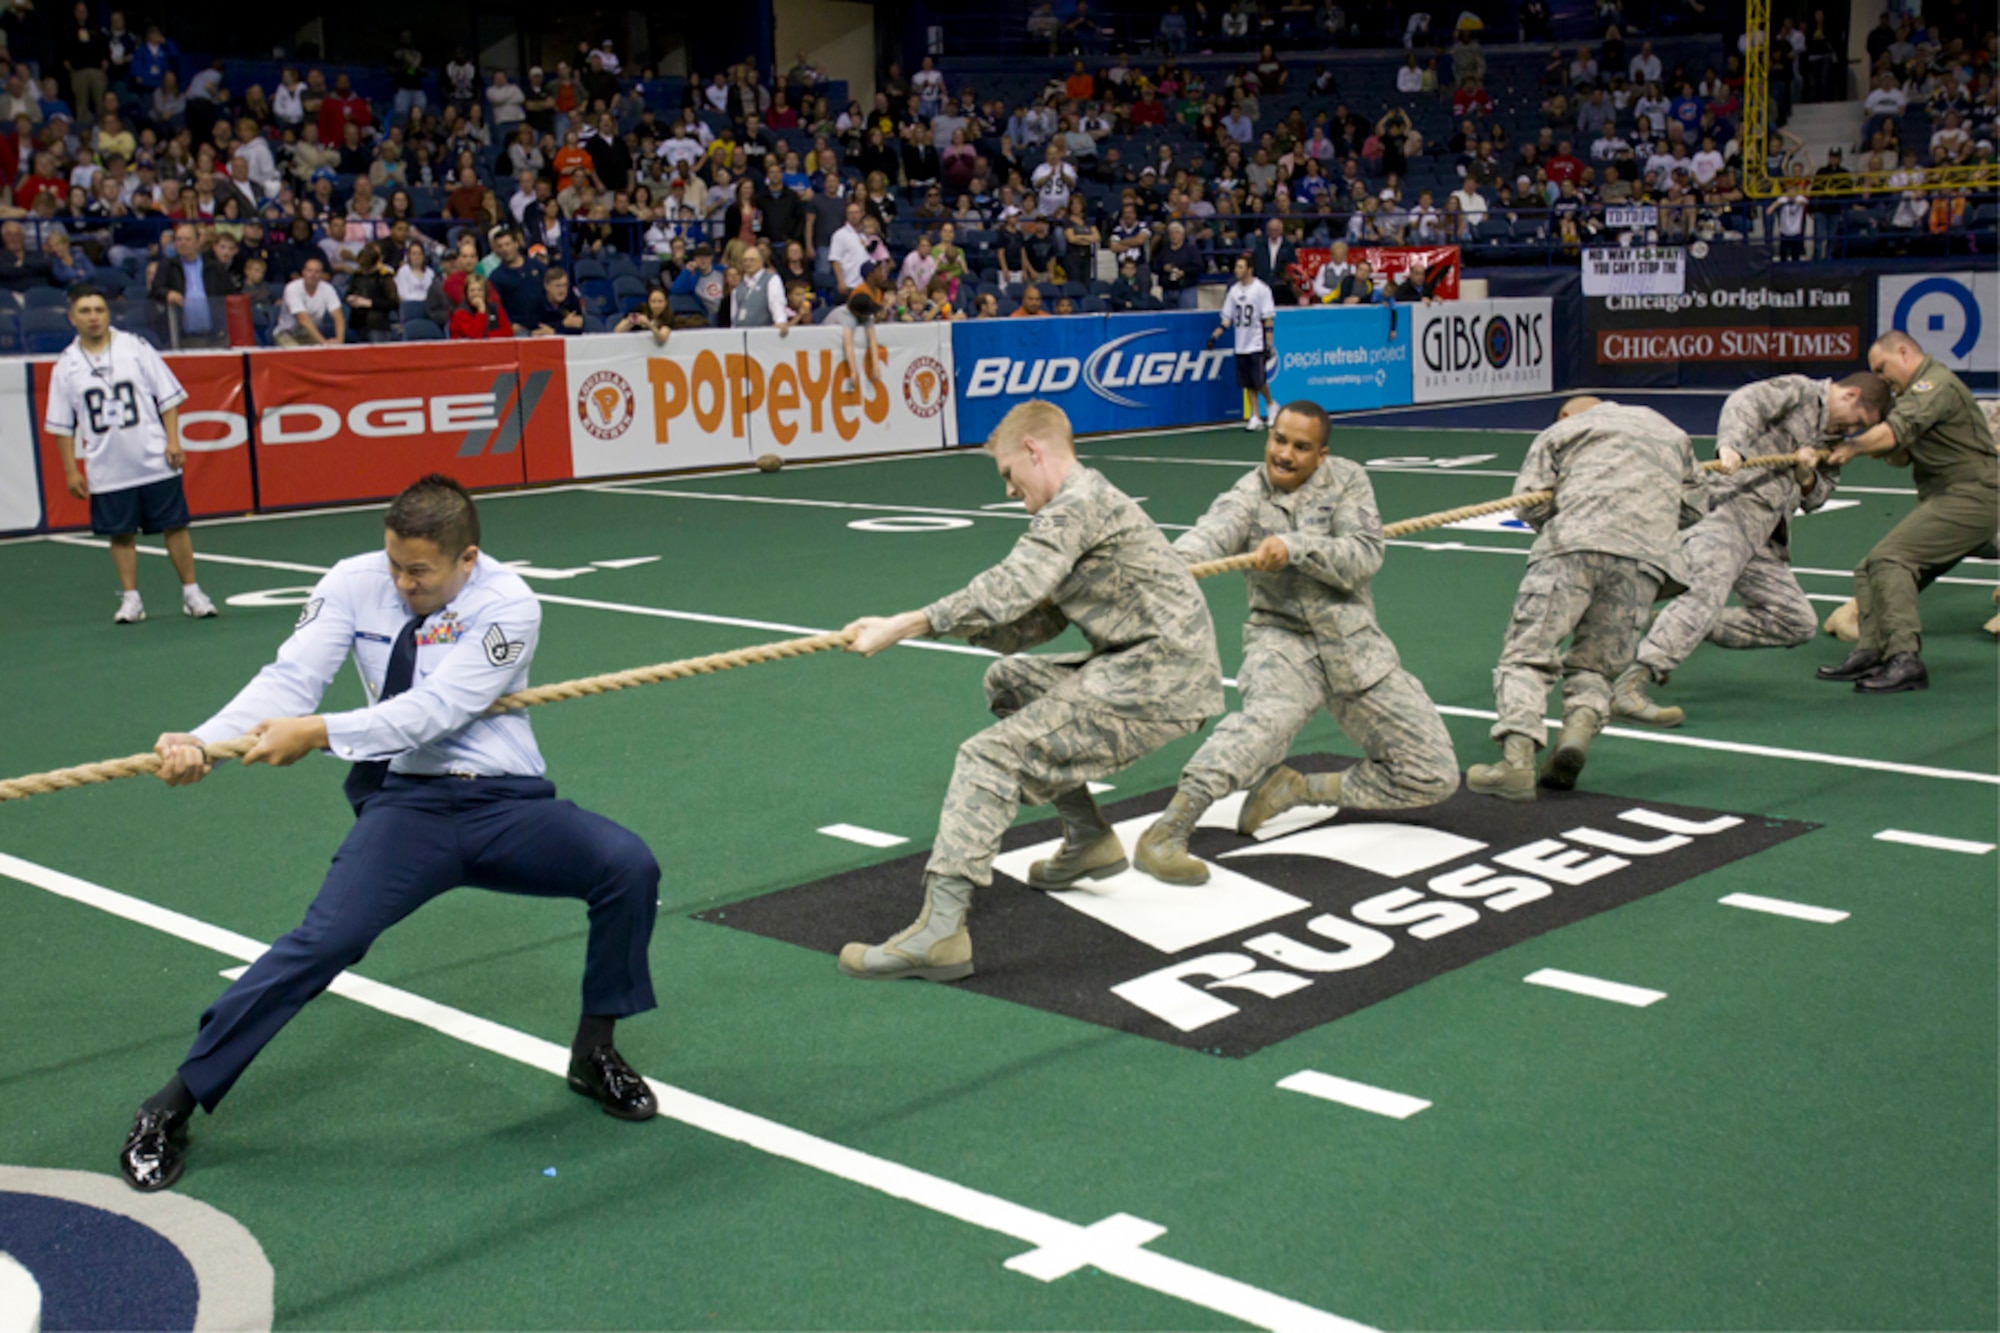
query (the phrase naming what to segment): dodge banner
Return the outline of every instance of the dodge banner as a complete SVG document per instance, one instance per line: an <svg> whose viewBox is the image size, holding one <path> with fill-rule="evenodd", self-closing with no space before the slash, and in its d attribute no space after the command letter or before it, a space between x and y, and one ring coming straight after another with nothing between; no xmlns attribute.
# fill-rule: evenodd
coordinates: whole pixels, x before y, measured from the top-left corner
<svg viewBox="0 0 2000 1333"><path fill-rule="evenodd" d="M321 351L261 351L248 355L250 390L258 413L255 441L259 503L269 508L389 497L429 471L447 472L474 489L525 483L524 441L558 428L560 378L542 369L524 374L514 341L425 344L420 360L398 346L360 346Z"/></svg>
<svg viewBox="0 0 2000 1333"><path fill-rule="evenodd" d="M232 353L168 354L163 358L189 395L179 408L180 435L188 457L182 479L191 515L198 517L249 512L255 505L240 355ZM39 418L35 423L41 451L42 494L47 527L78 528L89 526L89 504L68 494L56 441L41 431ZM30 369L38 418L45 416L53 360L33 362Z"/></svg>

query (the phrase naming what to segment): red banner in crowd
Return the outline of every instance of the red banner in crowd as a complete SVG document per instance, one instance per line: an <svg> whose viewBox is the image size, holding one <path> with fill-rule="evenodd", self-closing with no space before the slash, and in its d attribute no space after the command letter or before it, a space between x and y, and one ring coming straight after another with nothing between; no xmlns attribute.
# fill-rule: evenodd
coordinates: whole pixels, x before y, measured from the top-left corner
<svg viewBox="0 0 2000 1333"><path fill-rule="evenodd" d="M255 446L260 503L268 508L387 498L429 472L445 472L473 489L524 484L529 444L566 443L565 391L558 354L521 356L531 344L496 340L408 347L388 345L309 351L264 350L248 355L251 394L258 413Z"/></svg>
<svg viewBox="0 0 2000 1333"><path fill-rule="evenodd" d="M1428 247L1394 247L1349 246L1348 257L1349 264L1369 263L1376 277L1394 284L1415 263L1422 262L1428 271L1435 272L1443 267L1444 275L1439 281L1436 293L1441 299L1454 300L1459 299L1460 250L1456 245ZM1330 259L1331 249L1302 248L1297 251L1299 261L1290 270L1295 289L1306 294L1319 270Z"/></svg>
<svg viewBox="0 0 2000 1333"><path fill-rule="evenodd" d="M188 459L182 476L190 513L200 517L248 512L255 506L240 354L169 354L163 358L189 395L179 409L180 434ZM89 526L89 504L68 494L58 445L40 426L46 414L53 361L37 361L30 366L36 415L34 424L40 443L45 521L49 528L76 528Z"/></svg>

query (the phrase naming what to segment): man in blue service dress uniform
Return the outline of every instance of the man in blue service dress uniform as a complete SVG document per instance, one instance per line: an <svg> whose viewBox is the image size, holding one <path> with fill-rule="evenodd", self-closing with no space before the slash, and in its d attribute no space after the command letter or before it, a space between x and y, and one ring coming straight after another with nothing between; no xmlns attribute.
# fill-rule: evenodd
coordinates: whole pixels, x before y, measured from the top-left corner
<svg viewBox="0 0 2000 1333"><path fill-rule="evenodd" d="M274 943L202 1016L197 1039L173 1078L140 1108L120 1156L122 1174L136 1190L165 1189L183 1172L187 1125L196 1103L212 1113L259 1051L305 1004L364 956L378 935L431 899L459 885L586 901L590 920L580 1022L572 1049L569 1085L624 1120L645 1120L658 1110L651 1090L612 1045L615 1019L655 1008L647 952L656 914L659 868L640 838L609 820L557 799L525 713L487 714L494 701L525 686L540 631L540 604L518 575L480 551L478 517L471 497L452 479L433 474L399 494L386 513L385 549L343 560L321 580L277 658L216 715L190 733L167 733L156 742L161 777L172 786L199 781L211 768L203 746L252 732L258 740L243 762L286 766L319 749L353 763L344 788L357 816L301 926ZM351 652L370 704L347 712L309 715Z"/></svg>

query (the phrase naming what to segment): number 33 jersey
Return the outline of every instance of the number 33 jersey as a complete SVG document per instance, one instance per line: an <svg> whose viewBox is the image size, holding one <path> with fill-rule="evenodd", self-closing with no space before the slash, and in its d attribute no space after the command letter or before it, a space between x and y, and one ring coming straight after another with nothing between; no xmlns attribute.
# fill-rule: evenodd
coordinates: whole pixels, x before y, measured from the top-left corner
<svg viewBox="0 0 2000 1333"><path fill-rule="evenodd" d="M177 476L166 460L167 440L161 414L180 406L188 394L152 346L136 336L114 329L102 354L90 354L76 341L61 354L52 371L44 432L76 436L77 456L85 465L92 490L100 494L124 490Z"/></svg>

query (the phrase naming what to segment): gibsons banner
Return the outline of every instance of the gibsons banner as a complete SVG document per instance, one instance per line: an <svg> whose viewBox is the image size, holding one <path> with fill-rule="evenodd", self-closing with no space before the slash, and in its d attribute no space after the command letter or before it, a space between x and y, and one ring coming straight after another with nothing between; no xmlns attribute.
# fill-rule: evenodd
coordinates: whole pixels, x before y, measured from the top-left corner
<svg viewBox="0 0 2000 1333"><path fill-rule="evenodd" d="M1783 373L1842 375L1863 367L1867 345L1874 334L1874 281L1865 269L1853 266L1774 263L1767 256L1717 251L1703 257L1687 256L1682 291L1630 292L1583 296L1585 341L1577 360L1580 382L1616 388L1737 387L1747 380Z"/></svg>

